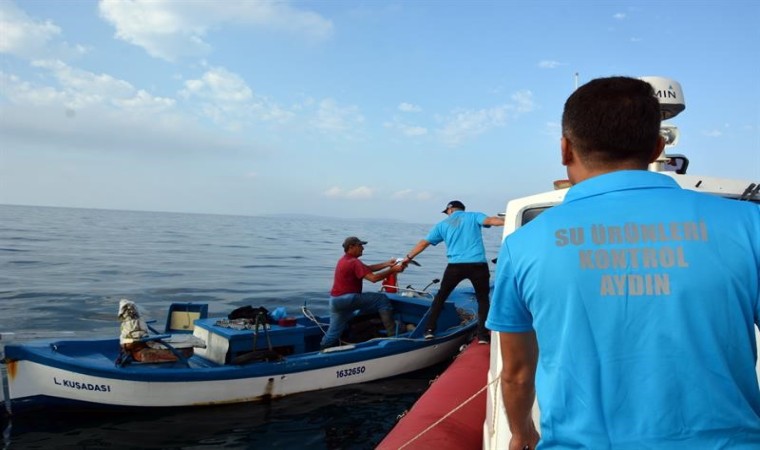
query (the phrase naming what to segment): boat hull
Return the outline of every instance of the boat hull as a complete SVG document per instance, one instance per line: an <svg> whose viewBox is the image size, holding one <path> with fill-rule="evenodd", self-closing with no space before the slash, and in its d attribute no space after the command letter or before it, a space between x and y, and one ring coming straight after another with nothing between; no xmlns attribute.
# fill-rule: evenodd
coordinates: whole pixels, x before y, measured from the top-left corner
<svg viewBox="0 0 760 450"><path fill-rule="evenodd" d="M9 394L14 413L24 409L51 403L69 403L82 405L118 407L172 407L261 401L302 392L331 388L386 378L424 368L448 360L465 342L471 333L463 332L420 346L417 342L391 339L365 349L355 348L342 352L316 353L277 363L254 363L242 366L223 366L208 368L159 367L149 371L116 367L102 368L61 364L57 367L38 354L35 358L10 360L7 366Z"/></svg>
<svg viewBox="0 0 760 450"><path fill-rule="evenodd" d="M200 344L188 359L177 353L179 360L166 362L134 362L120 355L121 346L118 338L71 340L44 339L4 345L7 388L5 402L13 414L42 407L75 407L79 409L167 408L262 401L303 392L321 390L387 378L419 370L449 360L474 335L477 324L477 303L473 290L457 290L444 304L438 320L439 329L432 340L424 339L423 326L430 314L430 298L390 293L398 335L389 337L380 320L372 315L357 315L347 326L342 339L352 344L320 350L319 345L328 318L308 316L281 325L273 321L236 322L227 318L194 318L192 335ZM158 334L159 342L168 346L175 338Z"/></svg>

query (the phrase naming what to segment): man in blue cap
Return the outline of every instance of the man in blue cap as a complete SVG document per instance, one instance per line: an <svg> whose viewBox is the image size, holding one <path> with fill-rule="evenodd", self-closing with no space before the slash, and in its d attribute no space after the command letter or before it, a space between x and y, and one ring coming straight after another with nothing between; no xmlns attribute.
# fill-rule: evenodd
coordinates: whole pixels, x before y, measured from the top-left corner
<svg viewBox="0 0 760 450"><path fill-rule="evenodd" d="M458 200L453 200L447 204L443 211L448 217L434 226L425 238L421 240L406 256L405 262L410 261L430 245L434 246L445 241L448 263L444 272L439 291L434 298L425 333L425 339L433 339L438 318L446 300L455 287L463 280L468 279L473 285L478 303L478 338L480 343L485 344L490 342L489 334L484 324L489 311L490 276L482 234L482 227L503 226L504 218L496 216L489 216L480 212L466 212L464 204Z"/></svg>

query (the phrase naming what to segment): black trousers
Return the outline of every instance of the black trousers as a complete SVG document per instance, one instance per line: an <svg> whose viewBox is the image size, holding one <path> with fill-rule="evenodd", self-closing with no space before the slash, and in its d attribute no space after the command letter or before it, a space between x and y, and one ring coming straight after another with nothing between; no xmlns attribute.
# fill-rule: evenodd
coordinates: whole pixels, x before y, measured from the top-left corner
<svg viewBox="0 0 760 450"><path fill-rule="evenodd" d="M439 315L447 298L460 282L467 279L472 283L478 303L478 325L477 332L479 338L488 338L488 331L485 327L484 323L487 317L489 311L490 275L487 263L449 263L445 269L439 290L434 298L430 314L427 325L427 329L435 330Z"/></svg>

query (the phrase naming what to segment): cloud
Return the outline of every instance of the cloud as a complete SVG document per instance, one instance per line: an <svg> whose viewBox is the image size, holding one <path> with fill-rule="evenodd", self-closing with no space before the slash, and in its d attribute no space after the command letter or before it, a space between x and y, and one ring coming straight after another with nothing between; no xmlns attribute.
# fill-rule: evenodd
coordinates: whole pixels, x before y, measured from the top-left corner
<svg viewBox="0 0 760 450"><path fill-rule="evenodd" d="M0 84L3 88L0 93L13 104L39 106L58 105L62 107L67 107L66 93L49 86L40 86L24 81L15 75L0 72Z"/></svg>
<svg viewBox="0 0 760 450"><path fill-rule="evenodd" d="M557 122L546 122L544 130L544 134L555 137L559 139L562 135L562 130L561 123Z"/></svg>
<svg viewBox="0 0 760 450"><path fill-rule="evenodd" d="M121 79L73 68L59 61L36 61L33 66L48 71L51 76L37 76L42 82L32 83L0 71L0 98L5 99L0 104L0 134L5 144L17 149L27 149L80 152L141 153L154 155L195 152L206 153L210 150L249 151L244 144L224 136L215 138L204 132L193 119L178 112L173 99L154 96Z"/></svg>
<svg viewBox="0 0 760 450"><path fill-rule="evenodd" d="M251 100L253 93L242 78L237 75L223 68L212 68L203 74L200 79L190 80L184 81L185 88L181 93L187 97L196 96L204 99L208 99L222 103L243 103Z"/></svg>
<svg viewBox="0 0 760 450"><path fill-rule="evenodd" d="M349 190L344 190L340 187L334 186L325 191L323 195L330 198L334 198L349 199L353 200L358 199L366 199L374 197L374 190L371 188L366 186L362 186Z"/></svg>
<svg viewBox="0 0 760 450"><path fill-rule="evenodd" d="M393 129L397 131L406 136L411 136L409 137L426 135L428 133L428 129L422 126L410 125L402 122L398 117L394 117L392 121L384 123L385 128Z"/></svg>
<svg viewBox="0 0 760 450"><path fill-rule="evenodd" d="M205 36L212 30L234 25L261 27L304 35L310 38L321 40L328 38L333 32L332 22L313 12L292 7L288 2L269 0L250 1L246 0L196 0L185 2L166 0L101 0L99 7L101 17L116 28L115 37L129 43L144 48L149 55L169 61L175 61L183 57L199 57L210 53L212 49Z"/></svg>
<svg viewBox="0 0 760 450"><path fill-rule="evenodd" d="M59 60L42 60L31 63L35 67L46 69L52 73L68 96L80 103L100 103L107 102L111 99L125 98L134 94L136 90L129 82L115 78L106 74L98 74L72 67Z"/></svg>
<svg viewBox="0 0 760 450"><path fill-rule="evenodd" d="M407 136L421 136L427 134L428 131L426 127L407 125L403 124L399 124L398 127L403 134Z"/></svg>
<svg viewBox="0 0 760 450"><path fill-rule="evenodd" d="M13 55L28 60L39 58L61 57L66 58L84 53L86 48L79 46L71 46L64 42L57 42L61 34L61 29L51 21L42 21L32 18L10 1L0 1L0 53Z"/></svg>
<svg viewBox="0 0 760 450"><path fill-rule="evenodd" d="M466 140L482 134L494 128L504 126L510 118L515 118L524 113L535 110L532 92L524 89L512 95L513 103L478 110L458 109L442 119L444 125L436 131L444 144L451 146L457 146Z"/></svg>
<svg viewBox="0 0 760 450"><path fill-rule="evenodd" d="M175 100L170 98L156 97L143 90L138 90L133 96L121 99L113 99L113 104L114 104L125 110L135 110L146 111L150 110L154 112L158 112L162 110L167 110L174 106Z"/></svg>
<svg viewBox="0 0 760 450"><path fill-rule="evenodd" d="M75 110L96 105L124 110L145 112L149 110L154 112L169 109L175 104L173 99L153 96L142 90L137 89L129 83L106 74L99 74L71 67L60 60L40 60L32 62L32 66L48 71L57 82L57 86L50 85L34 84L22 80L16 76L0 72L0 79L4 88L1 94L16 104L27 104L41 106L59 106Z"/></svg>
<svg viewBox="0 0 760 450"><path fill-rule="evenodd" d="M560 62L552 60L543 60L538 63L538 67L544 69L554 69L560 66L566 65Z"/></svg>
<svg viewBox="0 0 760 450"><path fill-rule="evenodd" d="M404 102L402 102L402 103L398 105L398 109L403 112L419 112L422 110L419 106Z"/></svg>
<svg viewBox="0 0 760 450"><path fill-rule="evenodd" d="M519 91L512 95L512 99L515 103L516 111L519 113L523 113L533 111L535 108L535 104L533 100L533 96L531 91L527 90Z"/></svg>
<svg viewBox="0 0 760 450"><path fill-rule="evenodd" d="M341 105L331 99L319 101L308 100L302 104L284 108L263 96L257 95L241 76L221 67L211 67L197 77L186 80L178 92L177 98L159 97L137 88L128 82L104 73L95 73L73 67L59 60L37 60L32 62L32 67L40 70L36 78L41 81L34 84L7 73L0 72L3 89L0 93L0 98L6 97L14 103L58 107L75 112L80 109L96 106L146 115L167 112L185 115L185 120L195 120L192 116L199 117L229 131L240 131L253 128L260 124L285 125L301 117L301 123L323 133L331 133L350 138L353 131L363 124L364 118L356 106ZM185 112L179 112L179 107L183 107Z"/></svg>
<svg viewBox="0 0 760 450"><path fill-rule="evenodd" d="M23 11L10 2L0 2L0 45L0 52L22 56L38 53L52 40L60 35L61 29L50 21L42 22L32 19Z"/></svg>
<svg viewBox="0 0 760 450"><path fill-rule="evenodd" d="M445 120L445 125L438 131L441 138L448 145L455 146L461 143L467 138L479 135L492 128L505 125L507 118L506 107L500 106L488 109L472 110L459 109L453 112Z"/></svg>
<svg viewBox="0 0 760 450"><path fill-rule="evenodd" d="M391 196L392 199L401 200L408 200L425 201L431 199L432 195L428 192L423 191L421 192L416 192L411 189L404 189L393 193Z"/></svg>
<svg viewBox="0 0 760 450"><path fill-rule="evenodd" d="M213 136L203 131L202 127L184 117L174 114L151 114L147 115L105 107L101 105L90 105L82 109L26 104L6 104L0 107L0 115L4 118L0 123L0 131L4 144L18 151L37 151L63 153L139 154L153 158L163 155L184 156L195 153L207 155L212 148L215 154L250 151L244 144L225 137Z"/></svg>
<svg viewBox="0 0 760 450"><path fill-rule="evenodd" d="M347 192L345 197L352 199L364 199L373 197L374 193L373 189L365 186L361 186Z"/></svg>
<svg viewBox="0 0 760 450"><path fill-rule="evenodd" d="M723 132L719 130L715 129L711 130L703 131L701 134L707 137L717 138L722 136Z"/></svg>
<svg viewBox="0 0 760 450"><path fill-rule="evenodd" d="M281 124L288 122L294 117L295 113L255 94L242 77L222 67L214 67L209 69L198 78L184 81L184 88L178 93L182 98L191 102L197 101L199 105L197 109L201 114L215 123L229 130L239 130L248 126L254 121L271 122Z"/></svg>
<svg viewBox="0 0 760 450"><path fill-rule="evenodd" d="M626 14L624 13L617 13L612 16L612 17L617 20L623 20L626 18Z"/></svg>
<svg viewBox="0 0 760 450"><path fill-rule="evenodd" d="M308 98L300 103L286 107L279 105L268 98L257 94L241 76L222 67L211 67L197 78L193 78L185 81L179 95L200 116L228 130L239 131L252 128L259 124L266 123L283 126L299 121L294 126L305 126L324 134L329 134L344 138L352 138L365 120L358 107L351 105L342 105L330 98L319 100Z"/></svg>
<svg viewBox="0 0 760 450"><path fill-rule="evenodd" d="M184 89L180 90L179 95L185 99L198 102L199 106L196 110L216 124L233 131L241 130L243 123L250 115L250 105L253 98L253 92L241 77L222 68L212 68L203 74L197 79L185 80Z"/></svg>
<svg viewBox="0 0 760 450"><path fill-rule="evenodd" d="M515 92L511 97L511 102L493 107L476 110L463 108L457 108L446 115L436 117L441 124L435 131L436 136L445 144L451 146L458 146L466 140L482 134L494 128L504 126L509 120L517 117L522 114L533 111L535 107L532 91L526 90ZM430 132L426 126L408 124L399 117L395 117L390 121L384 123L384 127L395 130L408 137L424 136Z"/></svg>
<svg viewBox="0 0 760 450"><path fill-rule="evenodd" d="M324 196L329 197L340 197L342 194L342 189L336 186L330 188L323 193Z"/></svg>
<svg viewBox="0 0 760 450"><path fill-rule="evenodd" d="M318 102L315 116L311 119L310 124L316 129L325 133L349 133L358 125L363 124L365 119L357 107L352 105L346 106L339 105L335 100L329 98Z"/></svg>
<svg viewBox="0 0 760 450"><path fill-rule="evenodd" d="M407 198L412 195L413 191L410 189L404 189L400 191L398 191L393 193L391 197L394 199L402 199Z"/></svg>

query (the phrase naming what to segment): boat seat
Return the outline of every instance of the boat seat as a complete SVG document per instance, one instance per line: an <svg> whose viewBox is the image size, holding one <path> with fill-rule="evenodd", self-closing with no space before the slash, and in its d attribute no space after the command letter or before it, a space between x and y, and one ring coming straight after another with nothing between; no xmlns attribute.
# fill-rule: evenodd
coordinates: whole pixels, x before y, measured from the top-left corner
<svg viewBox="0 0 760 450"><path fill-rule="evenodd" d="M172 303L167 314L167 319L164 332L168 334L193 334L194 322L199 319L204 319L208 317L208 304L180 303Z"/></svg>

